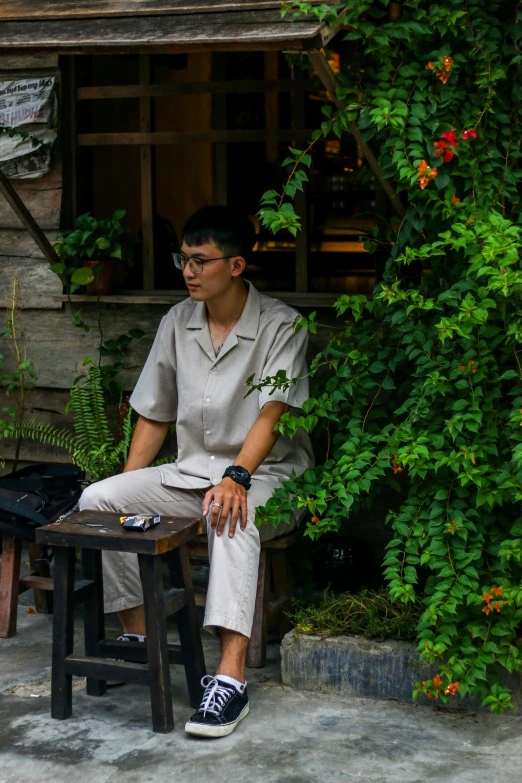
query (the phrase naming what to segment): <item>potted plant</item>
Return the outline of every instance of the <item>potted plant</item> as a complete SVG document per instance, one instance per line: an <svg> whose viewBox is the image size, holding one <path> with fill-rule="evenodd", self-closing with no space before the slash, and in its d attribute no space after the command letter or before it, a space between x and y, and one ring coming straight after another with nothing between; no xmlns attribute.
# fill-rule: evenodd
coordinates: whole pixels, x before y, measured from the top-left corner
<svg viewBox="0 0 522 783"><path fill-rule="evenodd" d="M106 219L98 220L88 213L79 216L73 229L62 230L59 234L61 240L53 245L61 261L50 267L58 275L71 294L85 284L88 294L108 294L112 292L115 285L118 269L123 264L131 265L133 258L133 247L139 240L132 236L128 227L121 224L121 220L127 212L122 209L114 212L112 216Z"/></svg>

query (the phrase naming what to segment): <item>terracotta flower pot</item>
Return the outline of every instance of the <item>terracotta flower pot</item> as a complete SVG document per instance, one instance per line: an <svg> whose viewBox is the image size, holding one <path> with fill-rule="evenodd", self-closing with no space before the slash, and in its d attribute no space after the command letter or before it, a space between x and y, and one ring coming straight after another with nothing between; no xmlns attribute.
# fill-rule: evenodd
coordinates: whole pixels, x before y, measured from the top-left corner
<svg viewBox="0 0 522 783"><path fill-rule="evenodd" d="M86 286L87 293L95 295L105 295L113 293L116 283L118 268L118 262L114 260L103 261L103 267L100 273L97 273L95 267L99 266L101 262L97 260L84 261L83 266L92 270L94 275L94 280Z"/></svg>

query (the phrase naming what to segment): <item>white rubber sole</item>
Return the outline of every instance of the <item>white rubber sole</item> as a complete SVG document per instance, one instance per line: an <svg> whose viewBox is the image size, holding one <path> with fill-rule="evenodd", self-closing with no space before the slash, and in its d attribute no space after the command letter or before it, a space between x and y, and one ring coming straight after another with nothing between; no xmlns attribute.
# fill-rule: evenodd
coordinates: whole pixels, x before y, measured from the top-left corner
<svg viewBox="0 0 522 783"><path fill-rule="evenodd" d="M247 716L249 711L249 704L247 704L242 711L236 720L226 725L208 725L189 722L185 723L185 730L189 735L211 738L217 738L226 736L232 733L241 720Z"/></svg>

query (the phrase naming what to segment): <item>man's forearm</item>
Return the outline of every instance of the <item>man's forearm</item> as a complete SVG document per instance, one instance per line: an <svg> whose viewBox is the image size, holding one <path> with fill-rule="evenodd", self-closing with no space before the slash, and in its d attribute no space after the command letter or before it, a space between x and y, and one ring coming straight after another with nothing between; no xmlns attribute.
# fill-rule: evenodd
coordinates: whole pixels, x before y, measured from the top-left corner
<svg viewBox="0 0 522 783"><path fill-rule="evenodd" d="M289 406L283 402L275 401L266 403L259 416L250 429L239 454L234 463L247 469L250 474L254 473L270 453L279 437L279 433L273 430L281 415L288 411Z"/></svg>
<svg viewBox="0 0 522 783"><path fill-rule="evenodd" d="M164 441L169 428L169 422L157 422L140 416L137 423L129 451L129 455L123 472L127 472L144 468L149 466L156 456Z"/></svg>

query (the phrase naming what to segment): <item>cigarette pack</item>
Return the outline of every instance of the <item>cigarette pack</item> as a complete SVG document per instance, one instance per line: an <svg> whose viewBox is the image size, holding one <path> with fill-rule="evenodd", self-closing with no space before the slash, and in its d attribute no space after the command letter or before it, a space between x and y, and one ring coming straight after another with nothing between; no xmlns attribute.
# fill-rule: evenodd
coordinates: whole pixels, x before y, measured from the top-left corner
<svg viewBox="0 0 522 783"><path fill-rule="evenodd" d="M139 530L143 532L150 528L159 524L160 522L160 515L153 516L151 515L134 515L122 517L120 519L123 529L128 530Z"/></svg>

